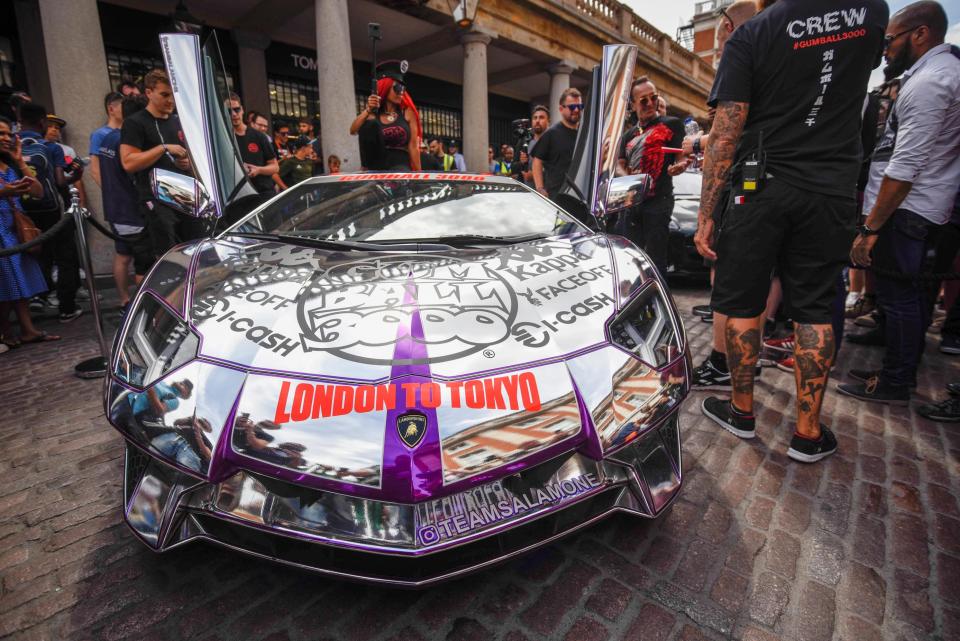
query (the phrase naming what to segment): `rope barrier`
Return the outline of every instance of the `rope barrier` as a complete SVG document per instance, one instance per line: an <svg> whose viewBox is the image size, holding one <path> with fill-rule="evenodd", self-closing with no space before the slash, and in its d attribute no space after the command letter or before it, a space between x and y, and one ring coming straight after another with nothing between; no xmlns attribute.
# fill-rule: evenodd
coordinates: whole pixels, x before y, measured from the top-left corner
<svg viewBox="0 0 960 641"><path fill-rule="evenodd" d="M72 216L63 216L60 220L33 240L10 247L0 249L0 258L1 258L26 251L35 246L41 244L60 232L67 225L73 222Z"/></svg>
<svg viewBox="0 0 960 641"><path fill-rule="evenodd" d="M88 223L103 235L114 241L129 242L131 238L121 236L114 233L97 220L94 216L88 214L85 218Z"/></svg>
<svg viewBox="0 0 960 641"><path fill-rule="evenodd" d="M24 252L35 246L44 242L57 234L69 224L73 222L73 218L68 209L60 220L33 240L6 248L0 248L0 258L6 257L15 254ZM85 220L94 228L103 235L114 241L129 241L129 239L114 233L103 225L94 217L90 215L86 215Z"/></svg>

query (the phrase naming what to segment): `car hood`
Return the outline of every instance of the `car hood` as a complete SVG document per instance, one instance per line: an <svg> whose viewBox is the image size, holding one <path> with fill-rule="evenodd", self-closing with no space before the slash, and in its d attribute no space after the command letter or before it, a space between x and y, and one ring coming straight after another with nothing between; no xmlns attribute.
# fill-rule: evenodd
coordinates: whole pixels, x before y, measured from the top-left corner
<svg viewBox="0 0 960 641"><path fill-rule="evenodd" d="M622 303L661 288L643 255L621 238L584 233L500 247L421 253L336 251L235 237L202 242L170 251L147 278L137 305L150 296L186 319L197 338L197 359L173 368L160 382L194 388L165 418L168 426L192 420L204 424L206 446L177 464L216 482L242 468L273 479L370 498L408 502L443 496L515 473L577 449L595 459L624 446L673 410L685 392L683 358L656 370L609 342L606 327ZM114 381L107 401L112 422L137 442L154 447L124 416L125 397L144 393ZM133 312L141 333L152 326Z"/></svg>
<svg viewBox="0 0 960 641"><path fill-rule="evenodd" d="M602 236L582 236L573 238L539 240L506 247L415 253L336 251L238 238L207 242L196 258L189 317L202 338L200 355L254 370L370 382L401 375L407 367L425 365L434 377L456 378L487 370L501 370L563 356L605 342L604 325L615 310L614 271L606 241Z"/></svg>

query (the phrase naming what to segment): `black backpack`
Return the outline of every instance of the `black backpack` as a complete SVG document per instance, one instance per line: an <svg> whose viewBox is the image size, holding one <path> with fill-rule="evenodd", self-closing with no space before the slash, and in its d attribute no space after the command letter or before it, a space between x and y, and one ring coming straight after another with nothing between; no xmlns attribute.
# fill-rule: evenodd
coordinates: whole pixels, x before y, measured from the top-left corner
<svg viewBox="0 0 960 641"><path fill-rule="evenodd" d="M30 138L22 138L21 142L22 154L27 165L33 170L34 176L43 186L43 194L40 198L26 197L21 197L21 203L26 213L62 213L62 201L58 190L56 186L55 173L51 156L45 142Z"/></svg>

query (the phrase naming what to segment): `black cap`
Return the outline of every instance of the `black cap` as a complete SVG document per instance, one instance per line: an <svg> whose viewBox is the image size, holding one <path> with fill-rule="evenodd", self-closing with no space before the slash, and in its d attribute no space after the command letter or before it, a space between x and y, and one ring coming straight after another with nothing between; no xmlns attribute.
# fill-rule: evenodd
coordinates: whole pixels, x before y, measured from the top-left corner
<svg viewBox="0 0 960 641"><path fill-rule="evenodd" d="M447 142L447 147L451 146L459 148L460 146L457 139L448 139Z"/></svg>
<svg viewBox="0 0 960 641"><path fill-rule="evenodd" d="M386 60L377 65L376 72L377 79L390 78L398 82L404 83L404 76L408 69L408 62L405 60Z"/></svg>
<svg viewBox="0 0 960 641"><path fill-rule="evenodd" d="M299 149L310 145L310 139L306 136L299 136L291 142L291 146L294 151Z"/></svg>

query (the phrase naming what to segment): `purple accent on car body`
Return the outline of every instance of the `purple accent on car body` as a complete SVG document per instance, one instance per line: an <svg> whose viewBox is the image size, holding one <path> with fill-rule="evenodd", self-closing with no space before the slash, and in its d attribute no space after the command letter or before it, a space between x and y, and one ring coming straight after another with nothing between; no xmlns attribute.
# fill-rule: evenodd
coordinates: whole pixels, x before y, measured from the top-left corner
<svg viewBox="0 0 960 641"><path fill-rule="evenodd" d="M578 451L590 458L600 461L603 457L603 449L590 412L582 396L575 379L571 376L571 385L574 392L574 396L578 406L581 424L581 431L583 442L579 448Z"/></svg>
<svg viewBox="0 0 960 641"><path fill-rule="evenodd" d="M221 482L236 472L237 467L231 460L232 449L230 445L233 435L238 408L246 385L246 379L240 387L237 396L227 417L226 422L220 432L219 438L213 449L207 468L207 476L213 482Z"/></svg>
<svg viewBox="0 0 960 641"><path fill-rule="evenodd" d="M401 387L398 393L399 398L395 408L387 410L384 429L383 465L381 486L384 500L408 503L431 498L437 489L442 487L442 471L440 449L439 428L435 409L423 407L418 384L415 407L408 407L406 403L406 391ZM392 366L390 380L405 378L411 383L432 383L429 364L425 363L428 348L423 341L423 330L418 308L407 320L399 323L397 330L400 337L394 347L394 360L396 364ZM400 437L397 428L398 417L413 410L422 414L427 418L427 431L421 442L413 449L409 448ZM404 305L416 304L411 288L407 288L404 298ZM409 364L419 362L423 364Z"/></svg>

